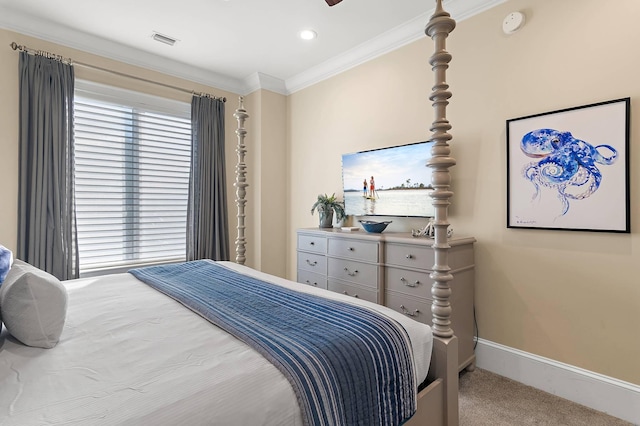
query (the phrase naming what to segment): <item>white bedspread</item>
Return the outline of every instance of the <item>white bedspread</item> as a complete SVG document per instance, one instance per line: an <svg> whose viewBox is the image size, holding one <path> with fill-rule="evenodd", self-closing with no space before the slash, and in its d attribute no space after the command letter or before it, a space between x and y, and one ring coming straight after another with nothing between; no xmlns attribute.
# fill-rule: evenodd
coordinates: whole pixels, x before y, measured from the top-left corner
<svg viewBox="0 0 640 426"><path fill-rule="evenodd" d="M0 425L48 425L53 424L86 425L98 424L165 425L301 425L302 421L294 392L286 378L262 356L234 338L172 300L126 273L102 277L73 280L65 283L69 293L69 305L66 325L58 345L52 349L31 348L18 343L4 329L0 335ZM230 262L223 262L229 267L281 285L374 308L400 321L411 336L418 378L426 378L432 346L431 328L387 308L339 294L321 290L264 274Z"/></svg>

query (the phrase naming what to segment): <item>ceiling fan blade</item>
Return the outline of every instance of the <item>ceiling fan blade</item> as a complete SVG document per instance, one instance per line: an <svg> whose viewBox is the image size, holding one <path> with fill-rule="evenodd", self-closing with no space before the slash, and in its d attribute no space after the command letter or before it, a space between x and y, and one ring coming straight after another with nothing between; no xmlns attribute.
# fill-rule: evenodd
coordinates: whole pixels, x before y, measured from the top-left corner
<svg viewBox="0 0 640 426"><path fill-rule="evenodd" d="M329 6L333 6L341 2L343 0L325 0L326 2Z"/></svg>

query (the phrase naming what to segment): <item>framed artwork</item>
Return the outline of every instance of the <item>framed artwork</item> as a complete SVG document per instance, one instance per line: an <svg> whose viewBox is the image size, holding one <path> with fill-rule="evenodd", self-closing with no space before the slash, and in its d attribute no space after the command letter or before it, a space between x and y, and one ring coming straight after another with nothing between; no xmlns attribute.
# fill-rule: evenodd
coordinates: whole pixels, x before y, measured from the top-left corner
<svg viewBox="0 0 640 426"><path fill-rule="evenodd" d="M523 228L630 233L629 172L629 134L630 98L614 100L511 119L506 121L507 157L507 228Z"/></svg>

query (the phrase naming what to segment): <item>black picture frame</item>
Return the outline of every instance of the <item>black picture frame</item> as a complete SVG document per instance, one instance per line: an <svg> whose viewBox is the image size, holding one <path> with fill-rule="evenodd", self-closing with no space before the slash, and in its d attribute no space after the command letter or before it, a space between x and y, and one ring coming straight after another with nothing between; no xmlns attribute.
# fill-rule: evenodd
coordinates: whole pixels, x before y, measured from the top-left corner
<svg viewBox="0 0 640 426"><path fill-rule="evenodd" d="M519 228L630 233L629 145L630 125L630 97L612 100L506 120L507 164L507 228Z"/></svg>

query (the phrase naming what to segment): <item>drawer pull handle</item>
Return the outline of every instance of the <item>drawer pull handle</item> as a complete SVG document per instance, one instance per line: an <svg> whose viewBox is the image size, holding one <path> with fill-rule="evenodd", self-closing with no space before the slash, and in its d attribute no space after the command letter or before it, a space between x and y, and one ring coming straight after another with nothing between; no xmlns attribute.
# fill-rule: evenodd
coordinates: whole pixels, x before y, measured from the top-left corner
<svg viewBox="0 0 640 426"><path fill-rule="evenodd" d="M412 259L415 257L411 254L407 254L406 257L408 259Z"/></svg>
<svg viewBox="0 0 640 426"><path fill-rule="evenodd" d="M344 271L346 271L348 275L353 277L354 276L358 273L358 270L354 270L353 272L349 271L350 270L346 267L345 266Z"/></svg>
<svg viewBox="0 0 640 426"><path fill-rule="evenodd" d="M306 283L310 285L316 286L318 285L317 282L313 282L313 283L308 280L306 280Z"/></svg>
<svg viewBox="0 0 640 426"><path fill-rule="evenodd" d="M417 315L421 312L417 309L412 312L406 309L404 305L401 305L400 307L402 311L402 313L408 316L413 317L417 316Z"/></svg>
<svg viewBox="0 0 640 426"><path fill-rule="evenodd" d="M413 283L411 283L408 281L403 277L401 277L401 280L406 286L411 287L416 287L421 283L419 282L421 281L417 280Z"/></svg>
<svg viewBox="0 0 640 426"><path fill-rule="evenodd" d="M315 242L311 241L313 242L310 242L310 245L313 246L315 245Z"/></svg>
<svg viewBox="0 0 640 426"><path fill-rule="evenodd" d="M345 295L346 295L350 296L349 295L347 291L343 291L344 296ZM354 294L353 297L355 298L359 298L357 294Z"/></svg>
<svg viewBox="0 0 640 426"><path fill-rule="evenodd" d="M317 261L313 261L313 262L308 259L306 259L306 263L310 265L311 266L315 266L317 265Z"/></svg>
<svg viewBox="0 0 640 426"><path fill-rule="evenodd" d="M348 250L350 251L354 251L354 248L353 247L349 247Z"/></svg>

